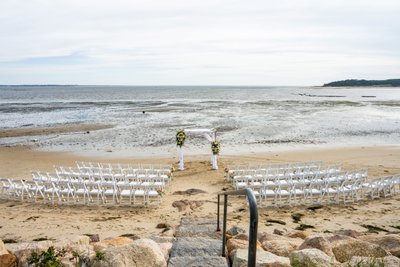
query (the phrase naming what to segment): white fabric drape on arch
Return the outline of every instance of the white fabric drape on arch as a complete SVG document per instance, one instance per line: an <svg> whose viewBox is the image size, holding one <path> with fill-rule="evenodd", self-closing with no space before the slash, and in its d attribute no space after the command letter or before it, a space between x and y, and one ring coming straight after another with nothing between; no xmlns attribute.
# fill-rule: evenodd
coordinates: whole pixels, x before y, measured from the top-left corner
<svg viewBox="0 0 400 267"><path fill-rule="evenodd" d="M214 129L184 129L184 132L188 135L193 135L202 136L206 138L210 143L216 141L216 130ZM178 146L179 164L179 170L184 170L184 156L182 147ZM211 154L211 159L212 169L216 170L218 169L217 160L217 155Z"/></svg>

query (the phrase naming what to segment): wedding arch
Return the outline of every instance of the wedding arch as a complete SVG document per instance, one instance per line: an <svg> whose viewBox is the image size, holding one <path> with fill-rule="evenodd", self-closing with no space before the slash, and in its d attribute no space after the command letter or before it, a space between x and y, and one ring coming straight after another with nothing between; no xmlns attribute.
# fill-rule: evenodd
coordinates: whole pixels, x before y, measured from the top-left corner
<svg viewBox="0 0 400 267"><path fill-rule="evenodd" d="M179 130L176 135L176 140L178 149L179 161L179 170L184 170L184 160L183 149L182 147L185 141L187 135L198 136L202 136L206 138L211 144L211 148L212 152L211 157L211 161L212 169L216 170L218 169L217 160L217 155L219 154L220 146L219 142L216 139L216 130L214 129L186 129L182 130Z"/></svg>

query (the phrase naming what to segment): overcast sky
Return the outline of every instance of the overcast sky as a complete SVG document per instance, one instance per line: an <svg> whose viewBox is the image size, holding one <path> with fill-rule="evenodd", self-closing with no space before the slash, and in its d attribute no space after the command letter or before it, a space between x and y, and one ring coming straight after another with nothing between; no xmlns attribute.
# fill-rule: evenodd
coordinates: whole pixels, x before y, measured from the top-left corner
<svg viewBox="0 0 400 267"><path fill-rule="evenodd" d="M274 1L270 0L250 1L220 0L183 1L167 0L152 1L120 0L107 1L97 0L0 0L0 84L50 84L165 85L318 85L329 81L353 78L377 79L400 78L400 0L284 0Z"/></svg>

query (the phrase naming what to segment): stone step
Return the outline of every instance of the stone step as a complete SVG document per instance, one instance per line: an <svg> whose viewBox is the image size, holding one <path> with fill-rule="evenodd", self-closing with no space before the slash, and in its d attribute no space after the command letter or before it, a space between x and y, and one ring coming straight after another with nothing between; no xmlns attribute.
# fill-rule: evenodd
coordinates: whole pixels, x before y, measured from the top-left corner
<svg viewBox="0 0 400 267"><path fill-rule="evenodd" d="M190 256L185 256L183 257L174 257L170 258L168 265L170 267L227 267L229 266L227 261L226 258L219 256L196 256L198 257Z"/></svg>
<svg viewBox="0 0 400 267"><path fill-rule="evenodd" d="M181 237L174 243L172 247L170 257L184 256L220 256L222 248L222 242L221 240L202 237Z"/></svg>
<svg viewBox="0 0 400 267"><path fill-rule="evenodd" d="M200 218L202 219L194 218L182 218L180 226L176 229L176 237L209 237L219 239L223 238L222 237L220 232L216 232L217 226L215 218Z"/></svg>
<svg viewBox="0 0 400 267"><path fill-rule="evenodd" d="M214 267L229 267L228 262L226 258L221 256L222 244L221 233L216 231L217 227L216 222L216 218L190 218L186 217L181 219L181 222L176 232L176 240L172 246L168 266L171 267L201 267L205 266Z"/></svg>

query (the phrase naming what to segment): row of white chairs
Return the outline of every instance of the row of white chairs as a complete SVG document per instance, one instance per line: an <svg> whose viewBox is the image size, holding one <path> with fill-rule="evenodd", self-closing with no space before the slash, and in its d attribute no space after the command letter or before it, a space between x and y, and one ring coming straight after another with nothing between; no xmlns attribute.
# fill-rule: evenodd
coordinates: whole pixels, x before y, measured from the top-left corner
<svg viewBox="0 0 400 267"><path fill-rule="evenodd" d="M77 168L81 170L93 170L104 169L124 171L127 170L133 171L140 170L157 171L161 171L166 172L170 174L170 176L173 171L173 169L172 165L166 164L130 164L110 163L88 162L76 161Z"/></svg>
<svg viewBox="0 0 400 267"><path fill-rule="evenodd" d="M277 171L273 170L272 172L266 171L253 170L241 171L231 178L232 183L234 186L240 181L246 181L251 182L255 181L272 180L279 180L304 179L310 179L315 176L330 176L337 175L343 172L341 168L341 164L337 164L331 165L322 166L318 168L303 168L300 172L296 169L286 169L282 171Z"/></svg>
<svg viewBox="0 0 400 267"><path fill-rule="evenodd" d="M336 177L330 177L324 180L319 178L311 180L307 183L293 180L291 181L259 184L255 183L248 184L247 187L252 189L258 199L259 206L290 206L320 204L343 204L359 202L364 200L367 194L371 199L390 196L396 193L396 186L400 187L400 175L378 178L368 182L366 175L359 171L354 171L342 174Z"/></svg>
<svg viewBox="0 0 400 267"><path fill-rule="evenodd" d="M52 182L57 183L61 182L78 183L95 183L109 185L124 185L128 184L132 186L143 187L154 187L162 191L167 187L169 183L169 179L162 176L142 177L108 176L95 175L86 173L73 173L75 174L67 173L51 173L39 172L35 171L37 172L32 172L33 180L41 182Z"/></svg>
<svg viewBox="0 0 400 267"><path fill-rule="evenodd" d="M394 175L381 177L373 179L365 183L364 182L364 187L368 188L369 190L369 195L371 199L374 199L382 197L388 197L392 196L397 193L396 186L398 190L399 188L400 190L400 174L398 175Z"/></svg>
<svg viewBox="0 0 400 267"><path fill-rule="evenodd" d="M306 162L297 162L281 164L250 164L232 165L225 168L225 176L228 180L233 177L237 175L241 175L246 172L258 172L263 174L270 173L276 173L299 172L303 172L310 169L314 170L318 170L322 165L322 161L308 161Z"/></svg>
<svg viewBox="0 0 400 267"><path fill-rule="evenodd" d="M0 197L4 199L37 202L45 204L59 205L80 204L88 205L92 204L97 205L118 205L141 206L158 206L161 201L161 196L159 191L156 187L144 186L146 187L129 184L103 184L89 181L72 183L68 181L60 181L56 182L50 181L29 181L21 179L0 179Z"/></svg>

